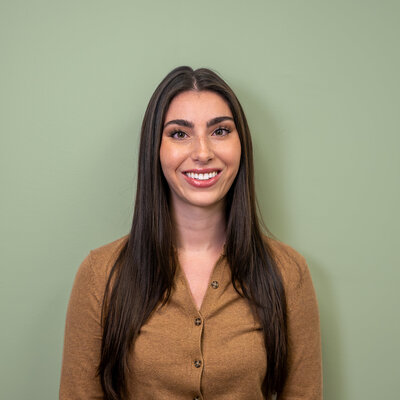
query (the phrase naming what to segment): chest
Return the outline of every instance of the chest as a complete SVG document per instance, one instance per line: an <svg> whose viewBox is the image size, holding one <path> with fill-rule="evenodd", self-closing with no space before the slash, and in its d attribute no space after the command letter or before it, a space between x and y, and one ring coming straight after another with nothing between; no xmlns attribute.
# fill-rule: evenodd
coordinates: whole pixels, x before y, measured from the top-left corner
<svg viewBox="0 0 400 400"><path fill-rule="evenodd" d="M217 261L220 255L213 253L211 254L202 255L188 254L183 254L179 256L180 267L183 272L183 278L189 290L191 296L198 310L200 310L202 304L207 290L211 283L210 280Z"/></svg>
<svg viewBox="0 0 400 400"><path fill-rule="evenodd" d="M157 391L157 399L184 399L193 398L197 395L204 399L243 399L245 393L253 395L252 399L263 399L261 385L266 372L266 356L261 327L254 317L248 302L237 294L226 275L218 267L210 273L209 280L217 283L214 287L208 286L200 311L193 303L188 285L189 280L185 280L182 274L178 278L170 300L164 307L157 308L150 318L143 326L133 348L131 369L132 373L131 379L133 398L155 398L154 387Z"/></svg>

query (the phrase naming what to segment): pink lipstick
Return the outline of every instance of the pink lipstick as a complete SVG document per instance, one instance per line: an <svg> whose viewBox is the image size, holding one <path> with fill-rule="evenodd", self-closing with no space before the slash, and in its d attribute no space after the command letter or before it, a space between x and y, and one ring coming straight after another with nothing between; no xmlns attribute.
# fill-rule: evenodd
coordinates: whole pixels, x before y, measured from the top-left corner
<svg viewBox="0 0 400 400"><path fill-rule="evenodd" d="M194 169L183 171L183 175L187 182L193 186L199 188L207 188L215 184L218 180L221 174L221 170L213 168L207 168L205 169Z"/></svg>

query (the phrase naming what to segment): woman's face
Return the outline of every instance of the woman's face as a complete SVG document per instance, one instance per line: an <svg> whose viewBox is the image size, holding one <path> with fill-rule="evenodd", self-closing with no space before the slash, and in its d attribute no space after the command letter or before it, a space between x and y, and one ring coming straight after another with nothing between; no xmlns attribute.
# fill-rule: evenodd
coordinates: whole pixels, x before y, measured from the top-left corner
<svg viewBox="0 0 400 400"><path fill-rule="evenodd" d="M229 106L222 97L212 91L186 91L176 96L172 101L166 114L160 150L160 159L162 170L170 188L172 203L177 210L179 206L189 205L200 207L208 207L223 204L223 200L232 184L239 169L241 153L240 139Z"/></svg>

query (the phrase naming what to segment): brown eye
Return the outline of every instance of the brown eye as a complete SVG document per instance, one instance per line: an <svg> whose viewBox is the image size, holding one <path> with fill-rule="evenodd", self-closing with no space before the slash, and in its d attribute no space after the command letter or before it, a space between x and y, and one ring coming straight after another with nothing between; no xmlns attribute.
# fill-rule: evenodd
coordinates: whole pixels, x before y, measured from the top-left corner
<svg viewBox="0 0 400 400"><path fill-rule="evenodd" d="M170 136L176 139L183 139L187 136L185 132L181 131L174 131Z"/></svg>
<svg viewBox="0 0 400 400"><path fill-rule="evenodd" d="M216 136L224 136L231 132L230 131L229 129L220 127L215 130L213 134Z"/></svg>

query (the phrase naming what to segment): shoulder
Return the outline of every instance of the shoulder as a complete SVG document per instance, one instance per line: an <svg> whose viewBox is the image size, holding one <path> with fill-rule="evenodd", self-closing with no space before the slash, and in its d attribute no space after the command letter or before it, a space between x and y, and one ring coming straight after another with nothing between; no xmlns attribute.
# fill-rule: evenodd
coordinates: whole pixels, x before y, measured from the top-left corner
<svg viewBox="0 0 400 400"><path fill-rule="evenodd" d="M92 268L97 272L103 272L107 274L109 273L120 253L128 241L129 235L126 235L112 242L103 245L90 251L89 256L91 260Z"/></svg>
<svg viewBox="0 0 400 400"><path fill-rule="evenodd" d="M317 301L311 275L305 258L297 251L288 245L274 239L266 238L269 248L276 263L278 269L281 274L284 285L290 319L297 318L293 313L301 315L307 310L309 320L317 324L318 318Z"/></svg>
<svg viewBox="0 0 400 400"><path fill-rule="evenodd" d="M305 257L296 250L287 244L270 237L264 236L264 240L267 244L272 254L271 254L282 276L286 288L294 288L300 286L304 278L309 276L309 271Z"/></svg>
<svg viewBox="0 0 400 400"><path fill-rule="evenodd" d="M128 241L129 235L126 235L112 242L103 245L90 251L86 257L82 262L76 274L75 281L75 286L82 288L89 289L96 298L99 303L102 301L103 296L110 272L116 261L120 253Z"/></svg>

